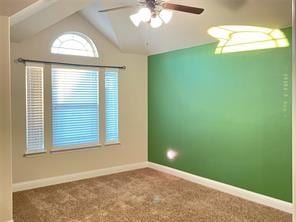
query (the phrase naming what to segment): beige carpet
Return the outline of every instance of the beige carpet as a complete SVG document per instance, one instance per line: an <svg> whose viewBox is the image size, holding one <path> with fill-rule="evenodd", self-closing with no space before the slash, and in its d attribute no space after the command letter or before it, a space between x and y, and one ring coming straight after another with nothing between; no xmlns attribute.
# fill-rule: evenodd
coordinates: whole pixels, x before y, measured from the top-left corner
<svg viewBox="0 0 296 222"><path fill-rule="evenodd" d="M134 171L64 184L15 193L14 196L14 216L15 222L130 222L234 222L292 222L291 215L247 201L168 175L149 169L143 169Z"/></svg>

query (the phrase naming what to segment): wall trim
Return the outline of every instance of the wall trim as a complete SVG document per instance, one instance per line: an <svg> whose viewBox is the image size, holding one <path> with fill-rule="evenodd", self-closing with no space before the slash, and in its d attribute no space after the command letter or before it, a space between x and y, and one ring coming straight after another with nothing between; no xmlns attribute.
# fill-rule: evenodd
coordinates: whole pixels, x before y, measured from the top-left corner
<svg viewBox="0 0 296 222"><path fill-rule="evenodd" d="M293 214L294 210L293 204L288 202L277 199L267 196L253 192L226 184L209 179L191 174L186 172L165 166L150 162L148 162L148 167L174 176L181 178L185 180L205 186L210 188L236 196L253 202L274 208L285 212Z"/></svg>
<svg viewBox="0 0 296 222"><path fill-rule="evenodd" d="M102 176L107 175L124 172L148 167L148 166L147 162L141 162L137 163L131 164L117 166L113 167L100 169L96 170L83 172L72 174L64 175L60 176L41 179L23 182L13 184L13 192L23 191L42 187L64 183L71 182L79 180L87 179Z"/></svg>

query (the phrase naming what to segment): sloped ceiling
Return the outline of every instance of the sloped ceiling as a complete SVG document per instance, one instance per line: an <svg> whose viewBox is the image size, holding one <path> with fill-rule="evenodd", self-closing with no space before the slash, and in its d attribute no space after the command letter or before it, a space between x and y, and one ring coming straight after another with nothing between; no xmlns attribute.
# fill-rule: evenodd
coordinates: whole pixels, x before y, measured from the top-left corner
<svg viewBox="0 0 296 222"><path fill-rule="evenodd" d="M28 38L29 38L43 30L58 22L67 17L77 12L95 2L95 0L39 0L36 4L20 12L16 15L12 17L11 36L12 41L16 42L20 42Z"/></svg>
<svg viewBox="0 0 296 222"><path fill-rule="evenodd" d="M146 54L152 54L184 48L216 41L206 33L210 27L218 25L249 25L264 26L274 28L281 28L291 26L292 22L292 5L291 0L170 0L169 2L180 4L205 8L205 12L201 15L195 15L179 12L174 12L173 18L170 23L157 29L153 29L147 24L141 24L138 28L133 25L129 19L130 15L138 11L138 7L105 13L99 13L98 10L125 5L137 5L137 0L40 0L31 9L22 12L12 18L12 24L11 30L12 40L17 42L22 41L32 36L72 14L78 12L87 20L96 27L99 32L100 32L123 52Z"/></svg>
<svg viewBox="0 0 296 222"><path fill-rule="evenodd" d="M141 24L139 28L133 26L128 16L137 11L137 8L131 9L126 9L105 13L97 13L99 9L111 8L117 6L135 4L136 0L96 0L96 3L82 10L81 14L100 31L123 51L128 52L153 54L207 43L216 41L206 33L210 27L218 25L249 25L264 26L274 28L281 28L291 26L292 22L292 5L291 0L172 0L168 2L205 8L205 12L201 15L195 15L179 12L174 12L173 20L168 24L157 29L153 29L147 24Z"/></svg>
<svg viewBox="0 0 296 222"><path fill-rule="evenodd" d="M0 15L3 16L10 16L16 13L30 5L37 1L38 0L0 0Z"/></svg>

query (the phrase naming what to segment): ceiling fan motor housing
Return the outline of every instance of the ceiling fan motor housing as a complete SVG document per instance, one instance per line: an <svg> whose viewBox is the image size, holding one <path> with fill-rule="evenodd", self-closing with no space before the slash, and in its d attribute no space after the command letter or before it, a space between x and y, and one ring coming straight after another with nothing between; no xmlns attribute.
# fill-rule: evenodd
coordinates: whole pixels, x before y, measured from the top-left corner
<svg viewBox="0 0 296 222"><path fill-rule="evenodd" d="M156 9L158 5L159 6L161 5L163 1L155 0L146 0L146 5L153 13Z"/></svg>

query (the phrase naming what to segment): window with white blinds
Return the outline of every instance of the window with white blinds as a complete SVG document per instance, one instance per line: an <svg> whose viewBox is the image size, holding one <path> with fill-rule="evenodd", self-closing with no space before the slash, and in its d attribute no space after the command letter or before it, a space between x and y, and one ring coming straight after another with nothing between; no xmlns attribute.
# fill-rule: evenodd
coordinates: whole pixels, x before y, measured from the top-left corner
<svg viewBox="0 0 296 222"><path fill-rule="evenodd" d="M94 146L99 144L99 74L97 70L71 68L54 66L52 68L52 130L53 128L52 142L55 149L88 147L89 146Z"/></svg>
<svg viewBox="0 0 296 222"><path fill-rule="evenodd" d="M119 133L118 112L118 71L116 70L107 70L105 74L105 137L106 135L105 142L108 143L118 143L119 141Z"/></svg>
<svg viewBox="0 0 296 222"><path fill-rule="evenodd" d="M27 63L26 66L26 153L33 153L44 152L44 113L43 90L43 65L31 63Z"/></svg>

